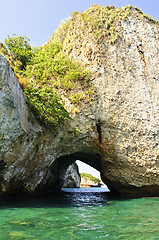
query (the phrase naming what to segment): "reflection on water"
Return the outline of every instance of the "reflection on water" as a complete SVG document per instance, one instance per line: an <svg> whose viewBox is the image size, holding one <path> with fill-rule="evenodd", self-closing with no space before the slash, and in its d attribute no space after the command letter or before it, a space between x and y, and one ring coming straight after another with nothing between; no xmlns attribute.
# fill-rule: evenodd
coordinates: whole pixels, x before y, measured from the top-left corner
<svg viewBox="0 0 159 240"><path fill-rule="evenodd" d="M8 240L12 239L17 240L48 240L52 239L57 240L85 240L89 239L128 240L150 240L159 239L158 222L159 224L159 198L144 198L138 199L116 200L107 198L107 192L103 192L105 189L92 189L63 189L63 191L59 193L53 193L48 196L28 199L3 202L0 202L0 239L4 240Z"/></svg>
<svg viewBox="0 0 159 240"><path fill-rule="evenodd" d="M74 206L78 206L93 205L98 205L102 204L107 201L107 197L106 193L107 193L110 191L106 188L70 188L63 188L62 190L64 194L64 196L67 200L67 202Z"/></svg>

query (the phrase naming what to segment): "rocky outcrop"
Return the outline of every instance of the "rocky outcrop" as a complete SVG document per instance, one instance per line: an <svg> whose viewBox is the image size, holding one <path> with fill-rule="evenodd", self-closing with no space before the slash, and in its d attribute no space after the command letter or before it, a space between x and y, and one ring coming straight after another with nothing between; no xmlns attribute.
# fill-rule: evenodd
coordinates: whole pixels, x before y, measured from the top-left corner
<svg viewBox="0 0 159 240"><path fill-rule="evenodd" d="M63 188L79 188L80 186L80 184L81 178L79 173L78 166L76 163L71 163L73 164L69 165L65 172L63 182L64 180Z"/></svg>
<svg viewBox="0 0 159 240"><path fill-rule="evenodd" d="M159 74L159 29L157 24L145 17L135 9L131 9L130 14L117 26L118 37L116 43L112 43L105 38L99 45L95 40L90 29L86 28L79 12L76 17L73 32L77 35L76 44L69 53L74 58L88 64L92 74L92 82L96 93L93 101L82 103L78 110L71 115L72 119L55 129L46 129L38 123L28 107L25 96L12 69L4 57L0 55L0 161L1 193L10 192L17 194L16 192L53 190L60 187L59 172L64 163L71 164L78 159L94 167L101 172L102 179L111 191L119 193L123 196L159 196L159 190ZM65 107L69 109L69 101L63 97ZM83 37L81 42L79 35ZM81 22L79 28L79 17Z"/></svg>
<svg viewBox="0 0 159 240"><path fill-rule="evenodd" d="M81 175L81 180L80 187L101 187L102 183L100 180L92 176L93 175L83 173L82 175L81 173L82 177Z"/></svg>

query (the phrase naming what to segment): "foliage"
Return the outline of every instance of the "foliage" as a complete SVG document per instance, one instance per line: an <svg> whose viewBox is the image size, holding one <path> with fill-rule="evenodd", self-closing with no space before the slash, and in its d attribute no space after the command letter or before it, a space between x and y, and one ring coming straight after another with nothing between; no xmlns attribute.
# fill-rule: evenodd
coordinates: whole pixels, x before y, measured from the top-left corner
<svg viewBox="0 0 159 240"><path fill-rule="evenodd" d="M6 48L3 44L4 43L0 43L0 53L4 55L7 55L8 53L7 49Z"/></svg>
<svg viewBox="0 0 159 240"><path fill-rule="evenodd" d="M53 35L50 40L51 42L53 39L57 39L54 41L63 42L66 36L66 34L70 24L70 18L66 18L65 20L61 21L61 23L59 27L58 27L56 31ZM56 38L55 36L56 34Z"/></svg>
<svg viewBox="0 0 159 240"><path fill-rule="evenodd" d="M139 12L139 13L143 14L142 10L137 7L135 7L133 8Z"/></svg>
<svg viewBox="0 0 159 240"><path fill-rule="evenodd" d="M13 58L16 62L17 71L19 70L23 70L27 67L26 66L30 61L33 54L31 46L29 45L29 41L30 41L27 37L23 36L18 36L14 34L10 37L8 34L8 38L4 40L4 45L7 49L9 53Z"/></svg>
<svg viewBox="0 0 159 240"><path fill-rule="evenodd" d="M144 16L142 17L144 17L154 23L155 23L159 24L159 21L157 21L152 17L147 14L145 14L141 11L142 10L137 7L134 7L135 11L136 10Z"/></svg>
<svg viewBox="0 0 159 240"><path fill-rule="evenodd" d="M61 99L60 98L57 94L53 93L53 88L46 85L41 88L36 88L31 84L24 89L24 91L27 96L32 110L35 114L38 119L46 125L53 125L55 126L61 122L62 120L70 118L68 113L60 102Z"/></svg>
<svg viewBox="0 0 159 240"><path fill-rule="evenodd" d="M86 173L82 173L80 174L82 179L83 177L85 180L89 179L94 182L96 183L100 183L100 179L99 179L95 177L90 174Z"/></svg>
<svg viewBox="0 0 159 240"><path fill-rule="evenodd" d="M25 76L31 78L33 76L37 84L50 84L55 86L56 87L60 86L61 87L68 90L74 88L74 83L77 81L85 81L89 80L89 73L83 69L80 65L76 63L71 60L65 55L61 53L62 45L61 45L56 42L55 43L51 43L44 46L44 50L40 50L34 54L33 58L31 60L31 64L28 65L25 74Z"/></svg>
<svg viewBox="0 0 159 240"><path fill-rule="evenodd" d="M83 99L85 98L85 93L81 92L76 92L78 93L73 94L70 98L73 103L78 103Z"/></svg>
<svg viewBox="0 0 159 240"><path fill-rule="evenodd" d="M122 25L118 23L126 20L130 13L131 5L117 9L110 7L97 6L96 4L91 6L82 14L75 11L70 18L66 19L57 30L49 42L41 48L32 48L29 44L30 40L26 37L14 35L5 39L5 44L0 44L0 52L7 56L12 65L19 74L19 81L25 92L28 98L28 101L37 118L46 125L50 125L51 124L55 126L65 119L69 119L69 115L62 104L62 100L58 93L62 93L66 99L71 103L79 105L82 101L93 100L94 91L91 87L90 75L90 71L86 70L79 62L76 62L69 58L66 54L71 55L72 49L78 49L79 53L81 50L84 32L85 29L92 34L97 44L102 44L109 43L114 44L117 42L121 29ZM148 16L143 14L144 17L154 22L155 20ZM134 8L139 12L142 13L138 8ZM131 67L127 70L131 71Z"/></svg>
<svg viewBox="0 0 159 240"><path fill-rule="evenodd" d="M14 64L11 66L15 68L16 74L19 80L21 86L26 94L28 98L28 102L32 110L38 119L46 126L51 125L56 126L62 121L66 119L70 118L68 113L60 101L62 100L58 93L59 89L64 89L67 95L69 95L72 89L75 89L75 84L78 82L80 86L84 86L89 80L90 73L85 70L80 64L75 62L62 53L62 44L55 42L47 44L42 48L35 48L31 49L30 45L28 43L29 39L25 37L13 35L13 37L8 37L8 39L5 39L5 45L1 44L0 47L0 51L3 53L8 54L8 59L14 59Z"/></svg>
<svg viewBox="0 0 159 240"><path fill-rule="evenodd" d="M41 121L46 125L50 125L51 124L55 126L59 124L63 120L69 118L69 115L61 103L61 97L58 95L59 89L65 90L65 93L70 100L72 99L70 96L72 90L74 90L76 83L78 83L83 86L87 84L90 75L88 71L84 70L84 69L80 64L73 61L61 52L62 48L62 45L56 42L55 42L44 45L43 49L35 49L29 64L27 65L26 69L23 73L23 79L26 79L25 81L21 81L22 88L24 85L24 90L29 100L29 103L37 118ZM27 85L27 79L30 79L31 79L31 83Z"/></svg>
<svg viewBox="0 0 159 240"><path fill-rule="evenodd" d="M15 61L14 60L9 53L7 49L2 42L1 44L0 42L0 54L4 56L12 67L13 68L15 68Z"/></svg>
<svg viewBox="0 0 159 240"><path fill-rule="evenodd" d="M80 134L81 132L82 131L77 128L73 128L72 130L68 131L70 133L75 135L75 136Z"/></svg>

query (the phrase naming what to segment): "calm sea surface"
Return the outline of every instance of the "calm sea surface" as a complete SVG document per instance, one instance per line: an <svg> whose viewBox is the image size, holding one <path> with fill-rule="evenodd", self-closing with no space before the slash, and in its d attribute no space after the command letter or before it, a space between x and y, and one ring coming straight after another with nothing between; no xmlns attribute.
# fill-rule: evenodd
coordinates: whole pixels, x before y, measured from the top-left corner
<svg viewBox="0 0 159 240"><path fill-rule="evenodd" d="M27 240L25 239L40 240L54 239L61 240L72 240L79 239L83 240L100 239L117 240L115 239L128 240L148 240L159 239L159 198L147 198L120 200L114 200L109 198L105 192L105 188L88 188L86 189L65 189L63 193L53 194L57 196L51 196L14 201L0 202L0 240L6 239Z"/></svg>

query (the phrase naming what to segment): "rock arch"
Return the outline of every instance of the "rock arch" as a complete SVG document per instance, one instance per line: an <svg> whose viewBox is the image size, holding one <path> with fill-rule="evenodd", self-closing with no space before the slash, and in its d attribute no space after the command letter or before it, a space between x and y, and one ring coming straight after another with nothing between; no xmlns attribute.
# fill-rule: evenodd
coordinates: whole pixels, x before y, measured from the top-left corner
<svg viewBox="0 0 159 240"><path fill-rule="evenodd" d="M101 174L101 155L97 153L81 152L79 152L81 151L70 154L64 155L59 157L47 168L46 173L43 180L36 188L35 191L46 192L50 192L54 191L61 190L62 187L64 183L64 176L68 167L72 165L78 159L83 162L94 168L100 172Z"/></svg>
<svg viewBox="0 0 159 240"><path fill-rule="evenodd" d="M159 190L159 82L159 48L158 27L151 21L142 17L136 18L136 10L131 10L134 11L121 25L124 31L120 33L120 37L115 45L106 42L101 46L96 45L91 42L93 49L98 48L96 52L100 52L99 56L95 55L92 62L87 57L88 52L85 46L87 41L89 44L91 38L88 32L85 36L85 42L75 45L77 46L72 53L74 58L79 57L81 61L89 63L92 73L92 82L95 89L94 101L87 101L81 104L80 108L72 113L72 119L63 125L60 125L57 130L48 130L39 124L28 108L25 96L12 69L4 57L0 55L0 176L1 182L0 193L25 190L32 191L43 189L43 186L49 185L56 186L56 182L58 178L58 163L68 156L72 158L79 154L83 154L83 158L87 161L91 155L97 157L94 164L98 163L97 159L100 159L100 170L103 182L108 186L111 191L115 191L119 193L123 196L159 196Z"/></svg>
<svg viewBox="0 0 159 240"><path fill-rule="evenodd" d="M77 152L79 153L76 153L65 156L60 157L57 161L58 161L59 183L59 187L63 186L64 182L64 176L69 166L75 167L72 165L77 161L75 160L79 160L87 164L100 172L101 170L101 156L98 154L94 154L81 152ZM75 173L76 175L76 171L78 175L78 170L75 168ZM77 185L79 186L78 183Z"/></svg>

